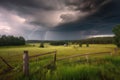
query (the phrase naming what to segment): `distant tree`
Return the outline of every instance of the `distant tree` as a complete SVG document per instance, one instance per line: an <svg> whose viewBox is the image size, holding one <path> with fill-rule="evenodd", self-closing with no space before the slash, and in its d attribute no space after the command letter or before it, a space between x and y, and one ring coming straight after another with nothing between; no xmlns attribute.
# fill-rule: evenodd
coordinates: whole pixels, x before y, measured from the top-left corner
<svg viewBox="0 0 120 80"><path fill-rule="evenodd" d="M82 43L79 43L79 47L82 47Z"/></svg>
<svg viewBox="0 0 120 80"><path fill-rule="evenodd" d="M86 43L86 47L89 47L89 43Z"/></svg>
<svg viewBox="0 0 120 80"><path fill-rule="evenodd" d="M68 46L68 42L64 41L52 41L54 42L50 42L50 46L51 45L57 46L67 44Z"/></svg>
<svg viewBox="0 0 120 80"><path fill-rule="evenodd" d="M120 48L120 25L117 25L117 26L113 28L113 33L115 34L114 38L115 44L118 45L116 46Z"/></svg>
<svg viewBox="0 0 120 80"><path fill-rule="evenodd" d="M44 48L44 42L41 42L40 44L40 48Z"/></svg>

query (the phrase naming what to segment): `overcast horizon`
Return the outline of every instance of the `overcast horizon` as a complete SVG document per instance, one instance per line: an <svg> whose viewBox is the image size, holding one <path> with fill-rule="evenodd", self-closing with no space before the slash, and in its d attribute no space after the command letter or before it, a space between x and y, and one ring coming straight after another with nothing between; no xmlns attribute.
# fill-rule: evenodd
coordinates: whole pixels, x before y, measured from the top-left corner
<svg viewBox="0 0 120 80"><path fill-rule="evenodd" d="M96 37L94 36L100 37L113 36L112 29L112 28L118 24L120 24L120 0L1 0L0 5L0 35L6 34L7 35L23 36L27 40L75 40L84 39L90 37Z"/></svg>

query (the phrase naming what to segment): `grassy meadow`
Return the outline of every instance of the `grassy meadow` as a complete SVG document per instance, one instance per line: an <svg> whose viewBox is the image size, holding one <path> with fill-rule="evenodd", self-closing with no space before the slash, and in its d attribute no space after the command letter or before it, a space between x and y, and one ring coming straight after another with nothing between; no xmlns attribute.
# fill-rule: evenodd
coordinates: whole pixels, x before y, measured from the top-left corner
<svg viewBox="0 0 120 80"><path fill-rule="evenodd" d="M45 48L39 48L39 44L35 43L32 44L28 44L24 46L14 46L0 47L0 56L4 58L10 65L14 67L14 69L13 70L9 70L7 66L3 63L1 59L0 60L0 80L119 80L120 78L120 56L118 55L120 52L119 50L118 53L117 53L114 52L114 48L116 48L116 46L112 44L90 44L89 48L85 46L87 45L83 45L83 47L79 47L79 45L71 45L67 47L63 46L52 46L46 43L45 46ZM30 59L30 64L29 62L30 68L30 76L29 78L24 76L23 73L22 68L23 60L22 62L23 52L24 50L28 50L29 52L29 56L33 56L32 55L44 53L57 50L57 58L68 57L66 56L81 54L89 53L102 52L111 52L116 55L117 54L117 56L111 56L107 54L105 56L104 54L98 55L89 56L89 62L86 62L86 61L85 57L78 57L67 59L62 61L58 61L55 66L54 64L51 68L48 68L42 67L47 64L53 60L53 55L49 55L40 57L37 57L33 59Z"/></svg>

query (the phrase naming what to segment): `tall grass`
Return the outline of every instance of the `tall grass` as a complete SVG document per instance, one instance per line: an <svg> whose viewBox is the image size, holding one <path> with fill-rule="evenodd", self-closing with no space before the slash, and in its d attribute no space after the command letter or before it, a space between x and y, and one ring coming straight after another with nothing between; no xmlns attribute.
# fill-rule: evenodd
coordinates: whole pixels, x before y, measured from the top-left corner
<svg viewBox="0 0 120 80"><path fill-rule="evenodd" d="M72 64L68 65L62 65L58 66L57 70L53 72L55 73L51 74L49 72L45 75L47 75L47 79L45 80L119 80L120 78L120 71L119 73L120 69L120 56L118 57L107 57L103 58L104 62L100 63L99 62L98 60L96 65L95 63L89 64L74 64L74 63L71 65Z"/></svg>
<svg viewBox="0 0 120 80"><path fill-rule="evenodd" d="M81 48L75 49L74 50L73 45L68 47L58 46L50 46L50 45L45 48L39 48L39 45L36 44L36 46L30 46L12 47L1 47L0 50L0 56L3 56L14 68L15 69L11 71L4 74L0 74L0 80L119 80L120 78L120 56L113 56L103 55L89 56L89 62L86 61L85 57L78 57L65 60L58 62L54 65L50 66L50 68L42 67L45 65L49 63L54 58L50 55L51 56L45 56L33 59L30 60L30 74L29 78L24 76L22 70L22 54L24 50L28 50L30 56L33 55L41 53L49 52L50 51L57 50L57 58L64 57L71 55L87 53L97 52L112 51L115 46L113 45L91 45L88 48L83 45L83 47ZM3 62L1 60L0 62L0 73L5 71L7 68ZM20 56L15 56L13 55L18 55L16 54L20 54ZM15 57L10 57L13 56Z"/></svg>
<svg viewBox="0 0 120 80"><path fill-rule="evenodd" d="M119 73L120 69L120 56L110 57L112 56L106 56L102 58L101 59L99 59L103 61L98 61L98 60L94 62L94 61L90 63L72 63L64 64L60 62L56 64L56 68L52 69L48 69L40 67L38 66L40 65L31 66L32 72L33 73L31 73L29 78L27 78L22 75L16 78L15 80L39 80L37 79L42 80L119 80L120 78L120 71Z"/></svg>

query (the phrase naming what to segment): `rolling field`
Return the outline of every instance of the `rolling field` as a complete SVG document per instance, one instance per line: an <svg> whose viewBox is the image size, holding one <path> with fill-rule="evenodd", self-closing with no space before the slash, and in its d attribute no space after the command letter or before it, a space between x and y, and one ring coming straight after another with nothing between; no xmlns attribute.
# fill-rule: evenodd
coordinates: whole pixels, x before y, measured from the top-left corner
<svg viewBox="0 0 120 80"><path fill-rule="evenodd" d="M113 52L111 53L116 54L114 51L115 45L109 44L104 45L102 44L91 44L90 47L86 47L84 44L82 48L77 45L72 45L67 47L61 46L52 46L48 44L45 44L45 48L39 48L39 44L29 44L25 46L16 46L4 47L0 47L0 56L4 58L14 69L10 71L9 71L8 67L4 64L2 60L0 58L0 80L40 80L94 80L119 80L120 78L118 75L120 75L120 71L119 73L120 67L120 58L119 56L101 55L90 56L90 60L89 64L88 61L87 63L84 57L78 57L64 60L56 63L56 66L52 66L50 69L46 68L43 68L43 66L47 64L51 61L52 61L53 57L52 55L44 56L35 58L30 60L30 76L29 78L24 76L22 70L22 65L23 63L22 58L24 49L29 51L29 56L33 56L32 55L44 53L57 50L57 58L60 58L69 56L73 55L89 53L102 52ZM119 51L118 52L119 54ZM80 62L81 61L83 62Z"/></svg>

